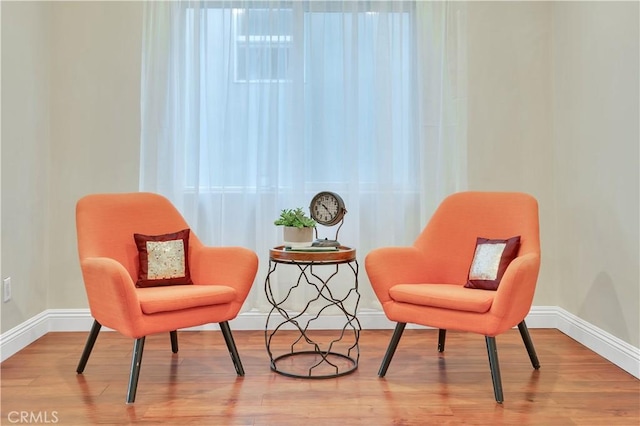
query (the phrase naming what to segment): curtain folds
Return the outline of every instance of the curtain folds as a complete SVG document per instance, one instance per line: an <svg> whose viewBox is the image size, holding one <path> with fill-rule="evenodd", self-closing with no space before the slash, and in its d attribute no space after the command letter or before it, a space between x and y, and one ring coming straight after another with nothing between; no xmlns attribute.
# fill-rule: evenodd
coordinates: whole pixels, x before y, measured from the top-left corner
<svg viewBox="0 0 640 426"><path fill-rule="evenodd" d="M314 194L326 190L340 193L348 210L338 236L340 243L357 248L360 271L360 310L380 309L362 267L365 253L378 246L411 244L443 197L466 187L466 106L464 4L458 2L346 1L294 1L145 2L142 64L140 189L165 194L181 210L199 238L210 245L241 245L255 250L260 258L260 272L243 310L269 311L262 284L267 273L269 248L281 243L281 229L272 224L282 209L300 207L307 209ZM336 227L318 227L318 237L335 238ZM278 269L279 291L286 292L289 277ZM291 300L288 309L297 310L304 306L305 294Z"/></svg>

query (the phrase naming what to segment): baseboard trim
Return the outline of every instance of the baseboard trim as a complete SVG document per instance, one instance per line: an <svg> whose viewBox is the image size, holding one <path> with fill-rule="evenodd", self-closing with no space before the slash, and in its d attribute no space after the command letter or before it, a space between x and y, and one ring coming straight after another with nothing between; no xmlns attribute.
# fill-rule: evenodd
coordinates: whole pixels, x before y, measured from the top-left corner
<svg viewBox="0 0 640 426"><path fill-rule="evenodd" d="M624 370L635 377L640 379L640 348L635 347L603 330L585 321L561 308L557 308L557 329L578 342Z"/></svg>
<svg viewBox="0 0 640 426"><path fill-rule="evenodd" d="M529 328L555 328L629 373L640 380L640 348L635 347L608 333L559 307L549 306L533 306L525 321ZM88 309L50 309L41 313L8 331L0 335L0 362L5 360L49 332L85 332L89 330L93 321ZM241 314L230 322L233 330L264 330L267 314L252 311ZM382 311L360 311L357 316L362 329L392 329L395 325L386 318ZM344 318L333 316L324 316L315 320L317 327L323 329L337 329L344 327ZM187 330L219 330L218 324L209 324L204 326L194 327ZM408 324L406 328L424 328L419 326ZM106 326L103 330L109 330Z"/></svg>
<svg viewBox="0 0 640 426"><path fill-rule="evenodd" d="M48 315L48 311L44 311L19 325L0 335L0 361L3 361L51 331Z"/></svg>

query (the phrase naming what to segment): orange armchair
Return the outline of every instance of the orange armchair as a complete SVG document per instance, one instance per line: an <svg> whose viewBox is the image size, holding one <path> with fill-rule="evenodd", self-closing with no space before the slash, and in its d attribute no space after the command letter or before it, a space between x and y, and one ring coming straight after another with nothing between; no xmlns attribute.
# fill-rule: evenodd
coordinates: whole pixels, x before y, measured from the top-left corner
<svg viewBox="0 0 640 426"><path fill-rule="evenodd" d="M171 233L188 228L187 223L170 201L162 196L150 193L90 194L79 200L76 207L76 223L80 263L90 309L94 322L77 368L79 375L83 372L99 332L103 325L135 340L126 403L134 403L146 335L169 331L173 354L178 351L177 329L218 322L238 376L244 376L244 370L227 321L236 317L250 290L257 272L258 260L254 251L240 247L208 247L203 245L194 234L190 233L187 251L191 285L166 285L141 288L136 286L140 267L138 250L133 234L158 235Z"/></svg>
<svg viewBox="0 0 640 426"><path fill-rule="evenodd" d="M521 193L489 192L461 192L449 196L439 206L425 228L411 247L387 247L373 250L365 257L365 268L374 291L381 304L388 319L397 323L394 332L378 373L381 378L385 375L407 322L439 329L438 351L443 352L447 329L477 333L485 336L495 397L498 404L504 401L495 337L517 325L534 368L538 369L540 365L525 322L532 303L540 265L539 219L537 201L529 195ZM465 287L475 251L477 238L507 239L520 235L520 244L517 256L507 267L496 291Z"/></svg>

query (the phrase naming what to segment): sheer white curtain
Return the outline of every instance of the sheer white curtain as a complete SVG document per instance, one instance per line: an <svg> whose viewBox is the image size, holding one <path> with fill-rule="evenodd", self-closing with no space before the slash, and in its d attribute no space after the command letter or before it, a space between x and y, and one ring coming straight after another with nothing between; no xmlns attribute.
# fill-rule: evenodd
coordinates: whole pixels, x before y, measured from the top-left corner
<svg viewBox="0 0 640 426"><path fill-rule="evenodd" d="M140 189L166 194L183 213L196 233L207 245L242 245L258 252L261 267L244 310L268 311L263 285L268 265L268 250L281 242L281 229L272 224L282 208L307 207L314 194L327 189L343 196L348 212L337 239L343 244L357 248L360 269L360 310L380 309L364 272L364 255L374 247L411 244L443 196L466 187L466 175L465 60L464 8L461 3L381 1L267 1L171 2L145 2L143 44L141 162ZM337 228L318 228L319 236L333 238ZM299 309L305 298L291 301L289 309ZM288 286L287 277L279 276L282 286Z"/></svg>

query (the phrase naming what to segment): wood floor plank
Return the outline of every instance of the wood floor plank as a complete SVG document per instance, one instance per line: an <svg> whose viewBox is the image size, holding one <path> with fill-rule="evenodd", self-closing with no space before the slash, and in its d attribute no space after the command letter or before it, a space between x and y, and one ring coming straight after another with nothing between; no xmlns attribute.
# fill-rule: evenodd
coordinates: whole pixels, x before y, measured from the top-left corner
<svg viewBox="0 0 640 426"><path fill-rule="evenodd" d="M378 378L377 372L391 335L392 330L365 330L361 332L359 367L353 374L331 379L303 379L286 377L270 371L263 331L235 331L234 336L246 373L245 377L237 377L220 332L213 331L179 332L179 353L171 354L169 335L152 335L146 341L135 404L124 403L134 341L113 332L101 332L83 375L76 374L75 370L88 333L49 333L1 364L1 425L16 424L16 412L38 417L41 423L55 415L56 423L63 425L186 424L227 425L422 425L426 424L527 425L640 425L640 381L556 330L546 329L530 330L541 364L541 370L533 369L517 330L512 330L497 338L505 400L503 405L495 403L484 338L473 334L449 331L444 354L437 352L437 330L405 330L386 377ZM333 331L321 331L329 337Z"/></svg>

